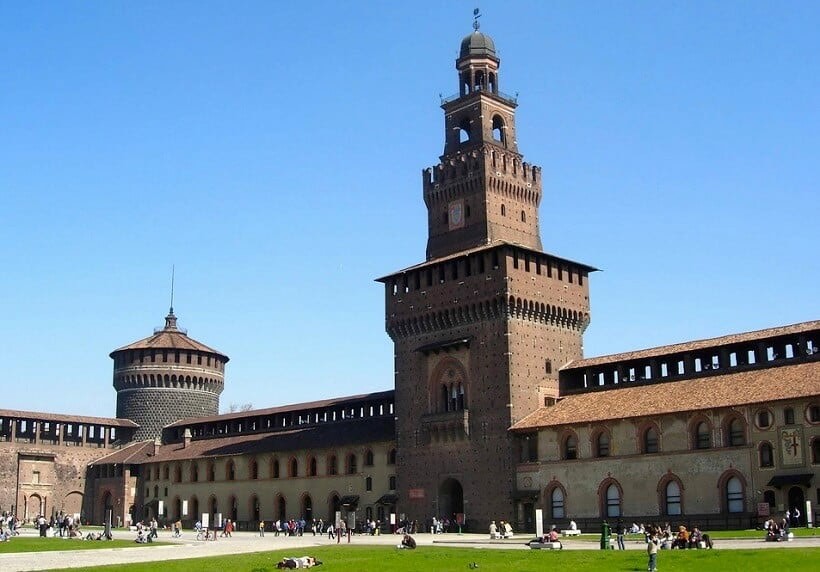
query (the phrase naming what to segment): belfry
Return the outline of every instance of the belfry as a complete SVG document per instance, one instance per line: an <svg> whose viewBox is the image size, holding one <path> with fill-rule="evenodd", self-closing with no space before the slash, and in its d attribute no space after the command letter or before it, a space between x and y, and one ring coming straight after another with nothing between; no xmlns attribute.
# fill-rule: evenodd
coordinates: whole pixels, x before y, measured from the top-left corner
<svg viewBox="0 0 820 572"><path fill-rule="evenodd" d="M542 197L540 169L524 161L518 147L515 119L517 100L499 90L499 60L493 39L480 31L476 29L462 40L457 65L459 92L441 101L445 117L444 152L438 164L423 171L423 197L428 210L427 261L379 279L386 288L386 330L395 343L396 420L400 506L408 519L450 518L467 522L472 529L498 519L515 521L513 483L517 453L508 429L513 423L557 397L559 367L583 356L582 335L589 322L588 276L595 268L543 252L537 211Z"/></svg>

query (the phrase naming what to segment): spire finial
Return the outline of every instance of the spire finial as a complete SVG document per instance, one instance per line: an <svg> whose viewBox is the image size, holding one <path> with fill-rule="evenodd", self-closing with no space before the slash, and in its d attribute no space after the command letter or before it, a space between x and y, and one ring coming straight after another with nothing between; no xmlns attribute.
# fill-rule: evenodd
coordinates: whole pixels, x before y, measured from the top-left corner
<svg viewBox="0 0 820 572"><path fill-rule="evenodd" d="M172 316L174 313L173 307L174 297L174 292L175 270L175 265L172 265L172 277L171 281L170 302L170 308L169 312Z"/></svg>
<svg viewBox="0 0 820 572"><path fill-rule="evenodd" d="M475 31L477 32L480 28L480 24L479 19L481 16L479 8L475 8L473 12L474 17L474 21L472 25Z"/></svg>

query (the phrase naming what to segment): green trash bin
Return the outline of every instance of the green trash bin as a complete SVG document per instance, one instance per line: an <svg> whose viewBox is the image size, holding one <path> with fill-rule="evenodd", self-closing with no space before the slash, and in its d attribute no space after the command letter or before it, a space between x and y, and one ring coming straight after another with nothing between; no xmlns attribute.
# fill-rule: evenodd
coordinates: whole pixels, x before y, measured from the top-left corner
<svg viewBox="0 0 820 572"><path fill-rule="evenodd" d="M605 521L603 521L601 527L600 549L605 550L609 549L610 528L609 524Z"/></svg>

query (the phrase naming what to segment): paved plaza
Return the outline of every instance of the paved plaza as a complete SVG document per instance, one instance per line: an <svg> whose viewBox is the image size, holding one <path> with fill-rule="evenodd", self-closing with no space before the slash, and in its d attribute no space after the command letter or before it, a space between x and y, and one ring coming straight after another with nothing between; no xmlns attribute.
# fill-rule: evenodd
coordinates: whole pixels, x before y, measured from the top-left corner
<svg viewBox="0 0 820 572"><path fill-rule="evenodd" d="M232 538L219 538L215 541L196 541L193 531L186 531L180 539L174 539L168 531L160 534L159 541L170 543L162 546L28 553L0 554L0 570L11 571L25 571L88 567L115 564L160 561L287 549L295 556L310 554L310 549L319 546L336 545L336 540L328 539L326 535L294 537L277 536L267 532L265 537L259 537L258 533L244 532L235 532ZM423 533L414 536L419 547L443 546L482 549L507 549L530 550L524 543L534 536L527 535L505 540L489 540L486 534L454 534L434 535ZM778 549L820 547L820 536L807 538L799 538L787 543L772 543L758 539L736 540L716 540L716 549ZM396 545L402 537L396 535L364 536L357 535L352 537L350 545ZM598 550L598 542L573 539L563 543L566 550ZM645 544L639 540L630 540L626 545L627 550L645 550ZM129 540L134 538L134 533L117 529L114 533L114 538ZM81 542L57 537L53 542ZM23 535L36 536L35 531L25 530ZM347 544L346 537L341 543Z"/></svg>

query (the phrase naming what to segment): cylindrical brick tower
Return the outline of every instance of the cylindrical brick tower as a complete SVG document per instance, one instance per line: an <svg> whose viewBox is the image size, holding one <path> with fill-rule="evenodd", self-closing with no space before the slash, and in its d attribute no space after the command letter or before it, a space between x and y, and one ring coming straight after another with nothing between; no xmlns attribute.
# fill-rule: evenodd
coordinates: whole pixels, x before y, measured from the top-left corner
<svg viewBox="0 0 820 572"><path fill-rule="evenodd" d="M134 436L134 440L156 439L160 437L164 426L185 418L214 415L218 414L220 394L224 387L224 369L229 357L187 336L187 332L177 326L177 320L172 307L165 319L165 327L155 329L154 335L115 350L109 355L114 361L113 384L117 392L117 417L131 420L140 425Z"/></svg>

